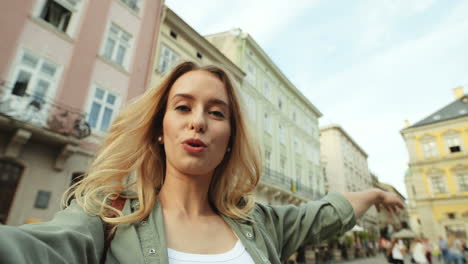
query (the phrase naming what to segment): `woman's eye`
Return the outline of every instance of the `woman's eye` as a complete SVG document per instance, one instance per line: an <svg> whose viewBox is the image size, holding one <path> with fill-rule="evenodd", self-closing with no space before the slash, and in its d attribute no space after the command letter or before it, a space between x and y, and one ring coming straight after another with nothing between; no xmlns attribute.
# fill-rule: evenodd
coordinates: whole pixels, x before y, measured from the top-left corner
<svg viewBox="0 0 468 264"><path fill-rule="evenodd" d="M211 111L210 113L217 117L221 118L225 118L225 116L222 112L218 111Z"/></svg>
<svg viewBox="0 0 468 264"><path fill-rule="evenodd" d="M190 111L190 108L188 106L184 105L179 105L181 106L178 106L174 109L181 111L186 112Z"/></svg>

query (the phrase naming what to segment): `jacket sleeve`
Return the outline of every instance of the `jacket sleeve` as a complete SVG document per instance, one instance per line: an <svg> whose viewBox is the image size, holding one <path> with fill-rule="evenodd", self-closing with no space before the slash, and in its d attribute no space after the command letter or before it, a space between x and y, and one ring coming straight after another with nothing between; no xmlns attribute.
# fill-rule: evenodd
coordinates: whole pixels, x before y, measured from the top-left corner
<svg viewBox="0 0 468 264"><path fill-rule="evenodd" d="M104 241L103 224L100 218L96 216L89 216L73 201L71 206L62 211L58 212L51 221L47 222L30 224L17 227L7 226L0 226L0 263L99 263L103 249Z"/></svg>
<svg viewBox="0 0 468 264"><path fill-rule="evenodd" d="M331 193L320 200L304 203L299 206L292 205L268 206L258 204L255 210L262 222L261 224L272 237L275 242L282 261L286 260L290 256L302 245L315 244L319 242L330 238L336 235L340 235L353 227L356 222L354 211L349 201L343 195L336 193Z"/></svg>

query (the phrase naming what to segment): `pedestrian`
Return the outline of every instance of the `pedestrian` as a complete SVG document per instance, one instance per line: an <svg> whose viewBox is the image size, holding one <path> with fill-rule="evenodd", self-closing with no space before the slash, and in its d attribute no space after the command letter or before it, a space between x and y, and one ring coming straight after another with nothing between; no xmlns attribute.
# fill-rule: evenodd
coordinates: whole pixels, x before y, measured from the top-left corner
<svg viewBox="0 0 468 264"><path fill-rule="evenodd" d="M425 255L428 263L431 264L432 264L432 252L433 248L432 245L427 237L426 237L422 239L422 241L425 251Z"/></svg>
<svg viewBox="0 0 468 264"><path fill-rule="evenodd" d="M460 239L456 237L454 233L450 233L449 236L447 243L447 246L449 254L449 263L452 264L463 264L463 250L462 243Z"/></svg>
<svg viewBox="0 0 468 264"><path fill-rule="evenodd" d="M52 221L18 227L0 226L0 263L35 263L39 262L58 263L184 263L189 260L204 263L284 263L300 246L319 242L344 233L355 225L356 219L361 216L373 205L386 207L393 212L404 206L397 195L377 189L342 194L331 193L319 200L297 206L289 205L281 206L263 205L255 202L252 195L259 181L262 167L257 149L252 138L248 136L247 126L237 92L225 70L215 66L199 67L189 61L177 66L168 74L158 88L150 89L123 109L113 123L99 152L82 180L73 186L69 197L75 197L70 206L55 215Z"/></svg>
<svg viewBox="0 0 468 264"><path fill-rule="evenodd" d="M439 247L442 253L442 257L445 264L449 264L450 261L449 254L447 246L447 241L440 236L439 237L439 243L438 241Z"/></svg>
<svg viewBox="0 0 468 264"><path fill-rule="evenodd" d="M415 263L421 264L422 263L429 263L426 257L426 250L423 244L423 242L420 238L416 238L414 242L414 246L412 250L412 257Z"/></svg>
<svg viewBox="0 0 468 264"><path fill-rule="evenodd" d="M406 248L401 238L394 238L392 242L392 259L394 261L390 263L401 264L405 263L404 262L404 256L406 252Z"/></svg>

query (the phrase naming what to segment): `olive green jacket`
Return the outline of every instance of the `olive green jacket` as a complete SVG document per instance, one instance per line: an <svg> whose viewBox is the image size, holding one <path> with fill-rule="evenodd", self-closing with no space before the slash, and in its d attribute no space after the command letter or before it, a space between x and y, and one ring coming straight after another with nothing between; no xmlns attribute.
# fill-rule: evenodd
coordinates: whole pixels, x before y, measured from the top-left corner
<svg viewBox="0 0 468 264"><path fill-rule="evenodd" d="M341 234L353 227L356 221L353 209L348 200L338 193L331 193L320 200L307 203L297 206L292 205L280 206L275 206L256 204L251 213L253 221L248 222L235 220L224 216L224 219L237 235L255 262L278 264L282 263L302 245L307 244L315 244L330 237ZM104 243L104 225L99 217L87 215L74 201L71 206L64 210L57 213L52 221L19 226L21 227L0 226L0 263L99 263L103 253ZM136 223L119 226L107 254L106 263L149 263L168 264L168 259L161 205L157 203L147 219ZM123 210L123 214L128 214L139 206L136 200L127 200Z"/></svg>

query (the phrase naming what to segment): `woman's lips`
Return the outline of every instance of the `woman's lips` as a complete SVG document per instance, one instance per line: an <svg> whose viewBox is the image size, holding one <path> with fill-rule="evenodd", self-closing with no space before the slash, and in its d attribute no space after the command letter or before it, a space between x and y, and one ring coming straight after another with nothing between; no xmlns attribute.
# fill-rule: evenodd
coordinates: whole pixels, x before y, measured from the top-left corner
<svg viewBox="0 0 468 264"><path fill-rule="evenodd" d="M189 144L185 143L183 145L184 149L190 153L199 153L206 149L206 147L204 146L193 146Z"/></svg>

